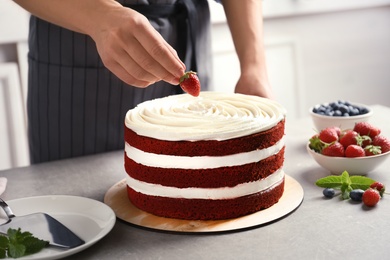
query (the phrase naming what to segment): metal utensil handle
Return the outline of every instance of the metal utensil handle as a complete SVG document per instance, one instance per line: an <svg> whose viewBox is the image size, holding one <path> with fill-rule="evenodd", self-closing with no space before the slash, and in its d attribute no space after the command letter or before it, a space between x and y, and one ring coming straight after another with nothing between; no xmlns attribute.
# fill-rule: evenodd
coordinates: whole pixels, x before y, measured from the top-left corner
<svg viewBox="0 0 390 260"><path fill-rule="evenodd" d="M0 198L0 207L3 208L3 209L5 212L8 218L10 219L14 217L15 217L15 216L11 209L5 201Z"/></svg>

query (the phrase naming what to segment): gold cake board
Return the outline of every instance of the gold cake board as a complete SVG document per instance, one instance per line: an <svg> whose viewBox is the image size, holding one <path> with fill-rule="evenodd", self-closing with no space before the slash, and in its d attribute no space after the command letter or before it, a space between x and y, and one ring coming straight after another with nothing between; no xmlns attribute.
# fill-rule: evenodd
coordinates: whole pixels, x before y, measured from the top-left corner
<svg viewBox="0 0 390 260"><path fill-rule="evenodd" d="M238 230L254 227L270 223L283 217L295 210L302 202L304 193L301 185L296 180L285 174L285 187L284 192L278 203L267 209L245 216L233 219L223 220L184 220L160 217L143 211L135 207L129 200L127 196L126 184L126 180L124 179L112 186L106 193L104 199L104 203L111 207L118 218L124 221L139 226L164 231L187 232L218 232Z"/></svg>

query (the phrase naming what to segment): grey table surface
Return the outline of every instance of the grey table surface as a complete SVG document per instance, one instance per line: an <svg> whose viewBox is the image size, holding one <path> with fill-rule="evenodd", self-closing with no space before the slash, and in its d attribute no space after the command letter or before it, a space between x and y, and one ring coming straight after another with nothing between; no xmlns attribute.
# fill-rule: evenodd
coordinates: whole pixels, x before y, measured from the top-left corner
<svg viewBox="0 0 390 260"><path fill-rule="evenodd" d="M170 233L141 228L117 220L113 230L97 243L81 252L68 258L73 259L226 259L362 259L367 258L386 259L390 251L390 195L385 195L376 207L368 209L361 205L333 198L331 201L322 197L322 189L313 185L317 179L329 175L328 171L318 166L305 149L306 142L315 132L310 117L298 120L287 121L286 134L286 151L284 168L286 173L298 181L304 189L304 199L301 205L289 215L270 224L245 230L225 233L195 234ZM126 176L123 167L123 151L117 151L96 155L39 164L26 167L0 171L0 176L8 179L7 189L1 197L6 200L43 195L73 195L86 197L102 201L107 190ZM390 108L375 104L372 123L381 128L384 135L390 137ZM367 175L390 186L390 159Z"/></svg>

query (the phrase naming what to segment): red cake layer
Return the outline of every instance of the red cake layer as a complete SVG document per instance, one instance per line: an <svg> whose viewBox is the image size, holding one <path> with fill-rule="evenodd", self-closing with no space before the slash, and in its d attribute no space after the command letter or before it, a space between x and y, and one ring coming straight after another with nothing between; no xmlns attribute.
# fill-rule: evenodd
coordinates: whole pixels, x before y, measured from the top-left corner
<svg viewBox="0 0 390 260"><path fill-rule="evenodd" d="M132 178L149 183L160 184L164 186L169 186L181 188L190 187L212 188L223 187L233 187L238 184L263 179L282 167L284 160L284 146L280 152L261 161L244 165L211 169L180 169L151 167L139 164L125 156L125 170Z"/></svg>
<svg viewBox="0 0 390 260"><path fill-rule="evenodd" d="M254 194L233 199L219 200L191 199L171 198L145 195L135 191L127 186L127 190L130 201L137 207L142 210L158 216L171 218L193 220L214 220L235 218L253 213L271 206L278 202L284 191L284 181L272 189Z"/></svg>
<svg viewBox="0 0 390 260"><path fill-rule="evenodd" d="M221 141L212 140L192 141L166 141L138 135L130 129L125 126L125 141L134 147L146 152L158 154L185 156L221 156L247 152L259 149L263 149L271 146L278 142L283 137L285 121L283 120L269 130L247 136Z"/></svg>

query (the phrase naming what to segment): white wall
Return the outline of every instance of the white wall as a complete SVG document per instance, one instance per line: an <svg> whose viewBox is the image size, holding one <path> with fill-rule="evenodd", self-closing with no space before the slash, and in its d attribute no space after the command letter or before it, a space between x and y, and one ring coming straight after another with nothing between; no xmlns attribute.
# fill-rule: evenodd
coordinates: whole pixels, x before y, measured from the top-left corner
<svg viewBox="0 0 390 260"><path fill-rule="evenodd" d="M279 101L288 109L290 118L306 116L308 108L314 104L340 99L344 99L360 103L390 105L390 91L389 87L390 77L390 0L267 0L263 2L264 12L264 39L266 46L267 64L271 83ZM231 91L238 77L238 66L233 47L225 21L222 7L211 2L214 25L213 30L214 69L215 75L213 87L218 90ZM230 78L225 77L230 74ZM228 73L224 74L225 69Z"/></svg>

